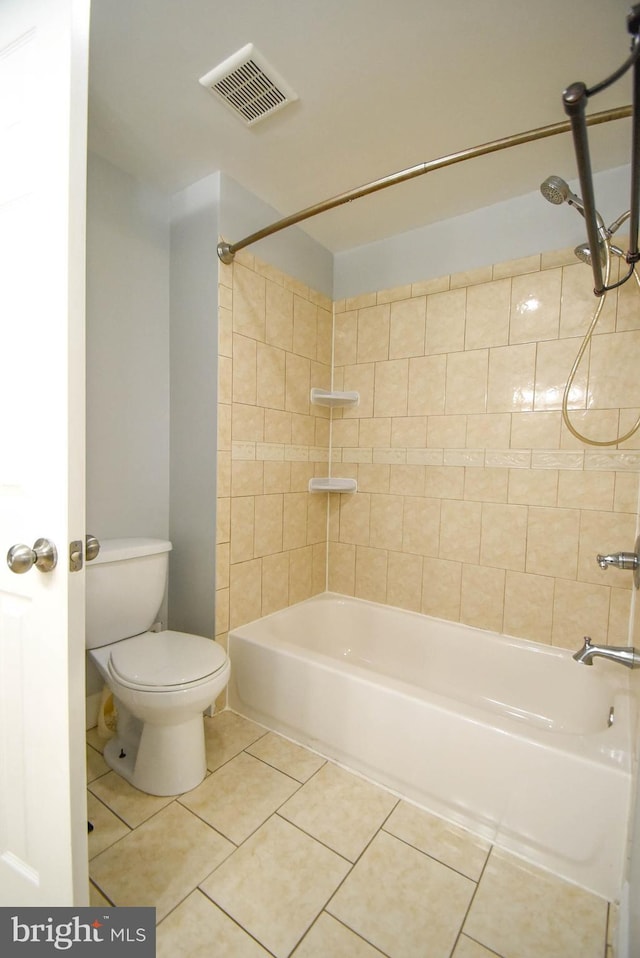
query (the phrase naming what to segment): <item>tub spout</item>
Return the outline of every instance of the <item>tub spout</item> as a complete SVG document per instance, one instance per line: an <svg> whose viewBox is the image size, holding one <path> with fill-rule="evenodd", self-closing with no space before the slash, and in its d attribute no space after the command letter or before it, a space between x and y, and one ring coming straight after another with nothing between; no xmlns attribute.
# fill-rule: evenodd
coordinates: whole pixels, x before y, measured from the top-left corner
<svg viewBox="0 0 640 958"><path fill-rule="evenodd" d="M584 646L577 652L573 654L573 658L577 661L585 665L592 666L594 657L602 657L611 661L616 662L632 669L640 667L640 653L633 647L623 646L619 647L609 646L600 646L592 644L589 636L584 636Z"/></svg>

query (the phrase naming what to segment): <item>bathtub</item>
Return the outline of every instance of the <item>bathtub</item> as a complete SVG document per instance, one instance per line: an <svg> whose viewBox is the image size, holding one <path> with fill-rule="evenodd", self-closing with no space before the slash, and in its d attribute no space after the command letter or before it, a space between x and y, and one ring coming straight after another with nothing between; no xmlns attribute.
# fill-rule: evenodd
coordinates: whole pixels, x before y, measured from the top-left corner
<svg viewBox="0 0 640 958"><path fill-rule="evenodd" d="M575 662L568 651L512 638L362 600L326 593L235 629L228 635L232 671L228 703L234 711L313 749L415 803L568 880L613 901L619 898L624 875L632 779L632 737L634 704L628 670L600 659L590 668Z"/></svg>

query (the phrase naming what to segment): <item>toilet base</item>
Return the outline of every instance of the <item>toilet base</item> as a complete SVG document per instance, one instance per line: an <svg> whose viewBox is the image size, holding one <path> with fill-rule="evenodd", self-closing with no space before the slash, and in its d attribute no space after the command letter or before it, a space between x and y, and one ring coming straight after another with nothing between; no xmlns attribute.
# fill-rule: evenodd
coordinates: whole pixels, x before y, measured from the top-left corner
<svg viewBox="0 0 640 958"><path fill-rule="evenodd" d="M109 766L137 789L152 795L165 796L181 794L194 788L204 779L206 772L206 761L203 714L199 714L193 718L176 726L143 723L136 720L122 722L122 703L119 703L119 732L105 745L104 758Z"/></svg>

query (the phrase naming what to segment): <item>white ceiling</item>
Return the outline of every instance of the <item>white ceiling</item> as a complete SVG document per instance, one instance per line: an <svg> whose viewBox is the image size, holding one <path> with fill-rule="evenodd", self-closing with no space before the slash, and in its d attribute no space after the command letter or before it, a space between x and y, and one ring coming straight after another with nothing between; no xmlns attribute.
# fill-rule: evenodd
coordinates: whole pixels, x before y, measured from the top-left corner
<svg viewBox="0 0 640 958"><path fill-rule="evenodd" d="M92 0L90 71L90 148L116 165L170 193L220 169L284 215L396 171L497 138L564 120L561 91L576 79L593 86L617 68L629 54L625 0L228 0ZM332 252L344 250L530 192L551 172L575 180L576 168L570 135L566 134L452 166L380 192L309 220L302 227ZM200 77L250 41L300 97L297 102L249 129L197 82ZM629 163L631 120L621 120L590 129L593 171ZM631 102L630 74L590 101L589 113Z"/></svg>

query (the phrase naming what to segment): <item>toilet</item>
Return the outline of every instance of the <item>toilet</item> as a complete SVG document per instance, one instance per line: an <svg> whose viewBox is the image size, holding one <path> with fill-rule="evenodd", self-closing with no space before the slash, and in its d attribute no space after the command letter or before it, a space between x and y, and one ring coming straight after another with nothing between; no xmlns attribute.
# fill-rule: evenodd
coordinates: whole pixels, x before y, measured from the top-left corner
<svg viewBox="0 0 640 958"><path fill-rule="evenodd" d="M197 786L206 775L206 763L203 712L227 686L231 665L222 647L210 638L176 631L148 631L154 626L166 589L170 541L151 538L101 539L99 555L86 566L86 645L89 656L113 694L118 714L117 733L105 745L104 757L108 765L141 791L160 796L180 794Z"/></svg>

